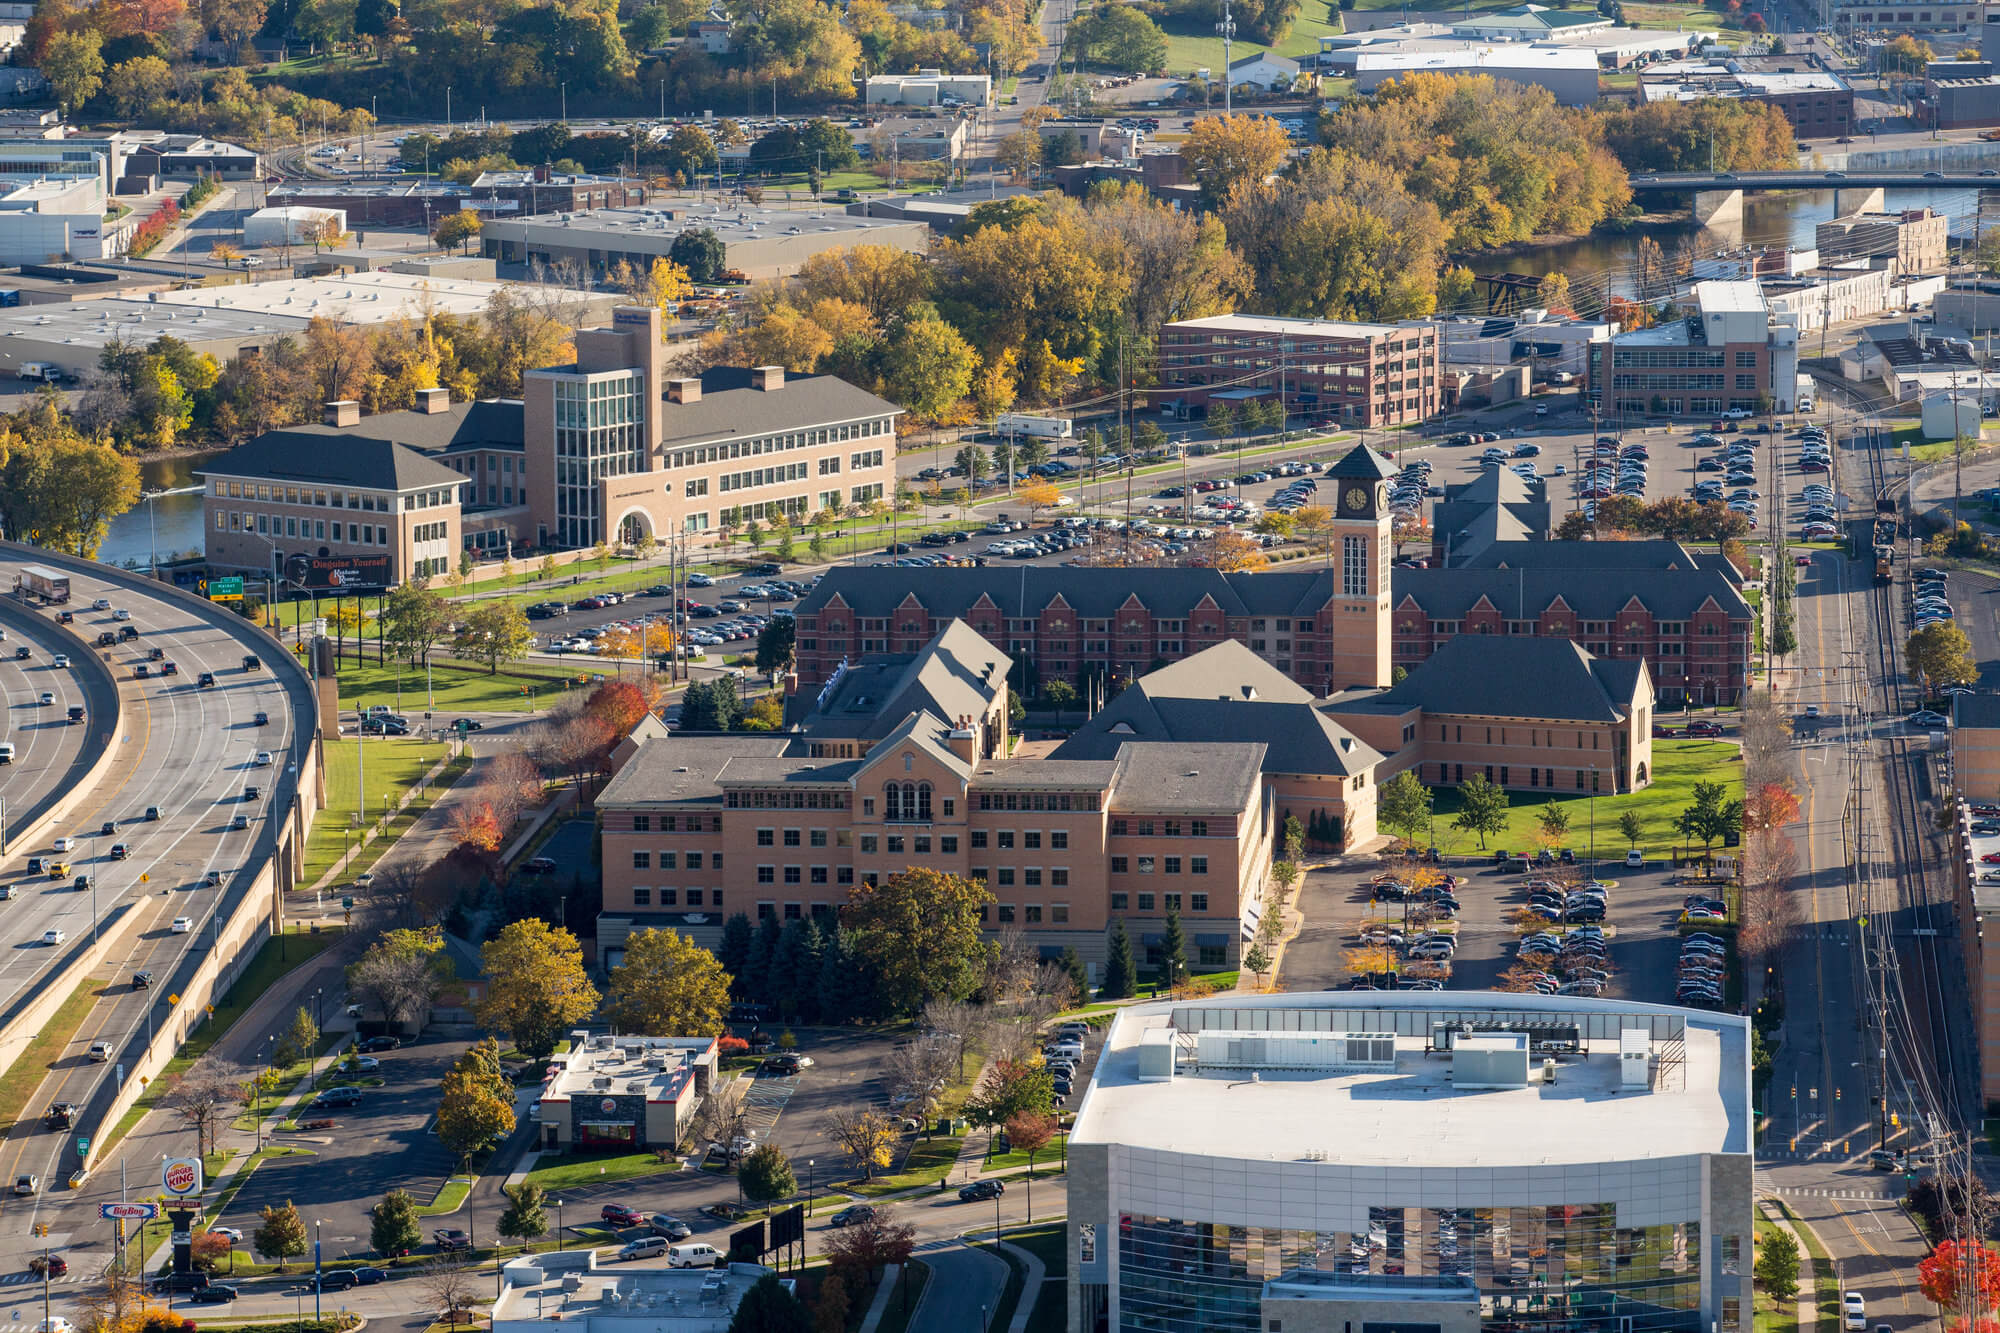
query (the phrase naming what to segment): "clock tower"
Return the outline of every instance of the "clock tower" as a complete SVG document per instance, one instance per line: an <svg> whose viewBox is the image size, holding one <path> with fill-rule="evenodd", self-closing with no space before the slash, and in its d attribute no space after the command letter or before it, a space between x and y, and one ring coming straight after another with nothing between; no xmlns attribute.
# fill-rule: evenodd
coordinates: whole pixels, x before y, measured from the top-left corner
<svg viewBox="0 0 2000 1333"><path fill-rule="evenodd" d="M1330 634L1330 685L1335 690L1356 686L1389 687L1392 666L1390 636L1392 533L1393 516L1388 505L1389 482L1395 475L1386 458L1362 445L1337 461L1327 475L1333 487L1331 511L1331 548L1328 560L1330 591L1324 608Z"/></svg>

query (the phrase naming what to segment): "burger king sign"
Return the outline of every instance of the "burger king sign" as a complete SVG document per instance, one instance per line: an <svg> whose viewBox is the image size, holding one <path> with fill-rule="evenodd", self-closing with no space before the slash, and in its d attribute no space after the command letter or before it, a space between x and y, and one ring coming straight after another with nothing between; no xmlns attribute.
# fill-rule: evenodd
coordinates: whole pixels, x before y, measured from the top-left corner
<svg viewBox="0 0 2000 1333"><path fill-rule="evenodd" d="M165 1161L163 1171L163 1186L167 1193L177 1196L185 1196L200 1193L203 1187L203 1173L201 1160L194 1158L170 1158Z"/></svg>

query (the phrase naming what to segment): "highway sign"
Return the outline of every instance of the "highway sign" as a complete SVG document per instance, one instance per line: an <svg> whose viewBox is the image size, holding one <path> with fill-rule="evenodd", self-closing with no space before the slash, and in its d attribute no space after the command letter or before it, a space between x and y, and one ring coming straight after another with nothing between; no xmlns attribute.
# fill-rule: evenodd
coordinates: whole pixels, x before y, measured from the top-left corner
<svg viewBox="0 0 2000 1333"><path fill-rule="evenodd" d="M76 1139L77 1148L80 1155L87 1155L89 1151L91 1139L87 1136L78 1135Z"/></svg>
<svg viewBox="0 0 2000 1333"><path fill-rule="evenodd" d="M158 1206L150 1203L109 1203L100 1205L100 1218L108 1220L113 1219L150 1220L158 1215Z"/></svg>
<svg viewBox="0 0 2000 1333"><path fill-rule="evenodd" d="M206 594L211 601L232 600L242 600L244 592L244 579L239 576L213 578L206 580Z"/></svg>

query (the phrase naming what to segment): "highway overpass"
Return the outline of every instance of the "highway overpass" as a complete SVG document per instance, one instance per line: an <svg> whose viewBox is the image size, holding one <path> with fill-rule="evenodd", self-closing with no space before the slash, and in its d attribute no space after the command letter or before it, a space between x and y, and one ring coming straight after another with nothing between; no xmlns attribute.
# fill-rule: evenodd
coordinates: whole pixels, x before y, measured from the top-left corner
<svg viewBox="0 0 2000 1333"><path fill-rule="evenodd" d="M1990 168L1977 171L1821 170L1788 170L1728 172L1637 173L1628 178L1634 195L1691 194L1695 221L1710 226L1741 223L1742 199L1746 193L1785 190L1836 190L1836 212L1840 214L1882 208L1883 192L1890 189L2000 190L2000 169Z"/></svg>

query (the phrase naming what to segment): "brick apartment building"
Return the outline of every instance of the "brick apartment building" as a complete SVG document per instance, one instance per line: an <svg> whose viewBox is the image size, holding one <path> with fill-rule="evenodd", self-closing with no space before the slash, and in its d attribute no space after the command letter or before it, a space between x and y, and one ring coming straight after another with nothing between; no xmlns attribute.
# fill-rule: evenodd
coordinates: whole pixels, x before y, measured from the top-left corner
<svg viewBox="0 0 2000 1333"><path fill-rule="evenodd" d="M1945 272L1949 261L1949 218L1944 214L1925 207L1892 212L1860 212L1818 223L1815 230L1815 245L1824 260L1863 258L1902 275Z"/></svg>
<svg viewBox="0 0 2000 1333"><path fill-rule="evenodd" d="M1790 412L1797 398L1797 316L1772 312L1758 283L1751 281L1707 281L1694 284L1697 314L1651 328L1633 331L1590 345L1587 396L1608 416L1715 416L1727 410Z"/></svg>
<svg viewBox="0 0 2000 1333"><path fill-rule="evenodd" d="M1438 412L1443 388L1443 336L1436 322L1363 323L1234 314L1170 322L1162 326L1158 341L1159 387L1154 401L1183 413L1204 413L1212 402L1240 403L1261 398L1280 398L1291 413L1360 426L1380 427L1428 420Z"/></svg>
<svg viewBox="0 0 2000 1333"><path fill-rule="evenodd" d="M631 931L672 927L713 949L728 915L830 918L853 888L917 866L984 880L996 899L985 915L990 929L1016 928L1047 957L1071 945L1089 962L1102 962L1110 918L1126 917L1137 947L1157 949L1156 933L1169 905L1182 913L1193 963L1230 967L1261 916L1271 827L1261 775L1264 743L1125 744L1103 759L1011 758L1006 726L1007 657L963 624L947 625L912 654L886 654L841 673L785 734L666 735L639 743L599 798L604 892L597 934L600 963L615 966Z"/></svg>
<svg viewBox="0 0 2000 1333"><path fill-rule="evenodd" d="M1389 570L1381 600L1337 596L1332 582L1346 573L1314 569L1228 574L1198 568L1104 569L1049 567L915 570L884 566L834 568L798 606L796 669L802 686L818 686L845 662L880 652L914 652L947 622L960 618L1042 679L1079 679L1099 672L1126 681L1225 641L1237 641L1308 691L1322 695L1352 686L1387 687L1394 668L1412 669L1458 635L1568 638L1597 657L1645 660L1663 704L1727 702L1738 698L1750 679L1752 612L1729 572L1701 562L1677 543L1591 543L1514 541L1489 544L1476 567ZM1337 549L1351 536L1364 541L1372 520L1349 521L1336 512Z"/></svg>
<svg viewBox="0 0 2000 1333"><path fill-rule="evenodd" d="M332 508L363 509L361 523L342 513L355 544L391 557L390 584L456 565L462 548L486 554L588 548L600 540L714 534L726 518L767 520L781 512L798 520L835 498L858 507L892 488L899 407L831 375L788 376L782 367L714 368L697 377L667 378L657 309L618 308L611 327L578 331L576 363L526 372L523 399L451 404L445 389L421 390L417 409L362 417L354 403L329 404L325 423L271 431L205 464L208 561L217 568L270 569L274 558L343 555L342 542L318 535ZM423 499L422 532L410 542L365 515L412 509L411 490Z"/></svg>

